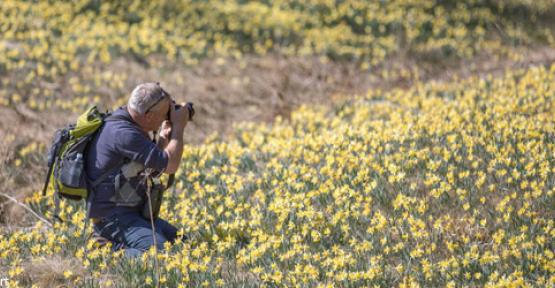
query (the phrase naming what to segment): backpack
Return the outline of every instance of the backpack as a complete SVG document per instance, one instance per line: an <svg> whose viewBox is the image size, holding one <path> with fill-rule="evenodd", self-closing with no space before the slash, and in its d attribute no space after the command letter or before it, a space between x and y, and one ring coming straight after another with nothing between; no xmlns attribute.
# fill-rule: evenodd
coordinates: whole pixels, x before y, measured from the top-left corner
<svg viewBox="0 0 555 288"><path fill-rule="evenodd" d="M122 167L114 167L100 176L96 181L90 181L85 170L86 160L86 153L87 147L96 134L99 129L106 121L121 120L127 120L123 115L112 115L108 112L104 113L99 112L96 106L92 106L79 116L76 122L56 131L49 151L47 160L48 170L43 190L43 196L45 196L50 183L54 185L55 212L55 217L61 220L58 215L60 198L63 198L77 201L83 199L88 200L91 190L100 183L113 172Z"/></svg>

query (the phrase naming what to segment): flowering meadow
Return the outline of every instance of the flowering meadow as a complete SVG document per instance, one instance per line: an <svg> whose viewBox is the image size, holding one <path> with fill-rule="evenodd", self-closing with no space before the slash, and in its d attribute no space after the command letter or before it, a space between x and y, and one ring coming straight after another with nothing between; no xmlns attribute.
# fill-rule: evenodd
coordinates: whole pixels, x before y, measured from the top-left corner
<svg viewBox="0 0 555 288"><path fill-rule="evenodd" d="M555 4L552 0L486 0L296 1L292 0L258 1L218 0L101 1L95 0L55 1L0 0L0 192L16 199L12 203L0 196L0 280L9 279L9 287L199 287L555 287L555 55L536 62L518 53L520 48L555 47L553 24ZM268 57L314 57L328 63L354 63L358 73L397 75L410 80L396 88L375 87L363 93L333 97L331 102L310 101L268 122L235 122L230 135L210 131L198 145L187 142L175 186L166 191L160 216L176 226L185 238L161 251L152 250L137 259L128 259L88 238L93 228L84 229L85 208L83 202L61 201L61 221L53 221L53 190L44 198L40 190L49 140L58 123L69 122L91 104L105 108L124 104L133 86L145 79L136 75L153 70L179 94L192 84L180 73L209 59L218 67ZM442 67L448 60L477 61L475 57L486 57L493 62L509 59L529 67L429 81L418 75L425 70L416 65L390 71L389 60L416 59ZM271 105L259 99L199 98L197 111L219 113L208 99L247 108L244 113ZM6 206L18 202L36 213L10 214ZM239 73L228 87L261 80ZM272 101L287 99L283 88L269 87ZM305 90L332 79L298 84ZM220 126L231 125L233 117L224 117ZM222 80L216 68L207 72Z"/></svg>
<svg viewBox="0 0 555 288"><path fill-rule="evenodd" d="M479 53L520 58L510 48L516 45L529 45L540 42L555 46L555 38L550 26L540 24L541 19L549 19L546 13L555 7L553 0L455 1L412 0L378 1L357 0L341 1L311 0L240 1L234 0L186 1L176 0L142 1L133 0L115 1L80 0L72 1L34 1L6 0L0 2L0 72L7 74L0 86L0 105L13 106L23 103L32 110L64 109L76 112L106 97L127 93L124 87L130 79L124 73L114 73L105 67L122 58L131 59L146 66L164 69L171 65L196 65L200 59L218 57L239 59L248 54L261 55L276 53L287 55L320 55L333 60L353 60L366 70L384 64L385 60L397 56L413 55L439 60L445 57L469 58ZM69 94L72 98L60 97Z"/></svg>
<svg viewBox="0 0 555 288"><path fill-rule="evenodd" d="M158 257L161 268L160 282L163 287L277 286L326 287L392 286L405 287L472 286L499 287L550 287L555 283L554 239L555 235L555 128L553 118L555 110L555 67L538 66L525 70L508 71L501 77L476 78L448 83L421 83L408 90L374 91L331 108L317 105L299 107L288 120L278 118L273 124L242 123L235 126L235 133L224 142L214 135L202 145L186 147L175 190L167 192L161 215L180 228L180 232L189 237L155 256L152 252L137 260L123 259L121 253L111 254L108 247L96 248L93 240L84 245L82 236L83 208L66 202L61 217L66 220L52 229L40 222L32 229L11 232L0 240L0 264L10 267L9 275L23 284L30 283L23 268L29 260L56 255L76 259L74 267L85 267L77 274L71 266L60 276L73 285L88 287L138 287L154 285L156 278L152 257ZM52 203L37 193L29 202L39 211Z"/></svg>

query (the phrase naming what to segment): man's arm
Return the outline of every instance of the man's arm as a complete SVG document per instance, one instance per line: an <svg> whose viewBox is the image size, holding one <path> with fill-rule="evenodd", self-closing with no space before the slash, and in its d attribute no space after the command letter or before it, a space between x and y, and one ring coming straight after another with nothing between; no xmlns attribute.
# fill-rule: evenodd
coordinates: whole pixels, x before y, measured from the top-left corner
<svg viewBox="0 0 555 288"><path fill-rule="evenodd" d="M174 126L171 133L171 137L168 144L164 150L168 157L168 164L165 170L165 173L172 174L176 172L179 166L181 160L183 149L183 128L176 127Z"/></svg>
<svg viewBox="0 0 555 288"><path fill-rule="evenodd" d="M188 109L183 109L175 110L175 108L172 104L171 111L171 123L172 121L171 137L164 151L168 156L168 164L165 170L165 173L172 174L176 172L179 166L181 159L183 151L183 132L186 125L189 114Z"/></svg>

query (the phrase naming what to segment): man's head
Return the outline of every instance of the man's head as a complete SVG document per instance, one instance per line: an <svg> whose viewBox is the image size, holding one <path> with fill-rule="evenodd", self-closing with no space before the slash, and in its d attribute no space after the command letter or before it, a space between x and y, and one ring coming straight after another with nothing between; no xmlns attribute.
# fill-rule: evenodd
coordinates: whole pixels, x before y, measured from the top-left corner
<svg viewBox="0 0 555 288"><path fill-rule="evenodd" d="M128 109L134 121L145 131L156 131L161 125L166 118L172 102L169 94L161 88L161 86L157 83L144 83L137 86L132 92L128 102Z"/></svg>

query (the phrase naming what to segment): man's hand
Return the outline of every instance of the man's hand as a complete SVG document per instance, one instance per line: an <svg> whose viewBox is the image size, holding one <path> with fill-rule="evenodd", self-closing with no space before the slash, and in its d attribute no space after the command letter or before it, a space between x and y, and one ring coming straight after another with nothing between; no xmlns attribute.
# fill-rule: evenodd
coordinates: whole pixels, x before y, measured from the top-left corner
<svg viewBox="0 0 555 288"><path fill-rule="evenodd" d="M161 149L165 149L170 139L172 126L170 121L166 120L162 123L158 136L158 147Z"/></svg>
<svg viewBox="0 0 555 288"><path fill-rule="evenodd" d="M182 107L176 110L174 104L170 106L170 111L171 131L169 140L167 145L164 150L167 154L169 159L168 164L166 168L165 173L172 174L176 172L179 166L181 159L183 151L183 132L186 125L188 121L189 115L189 110L185 107L185 103L181 103Z"/></svg>
<svg viewBox="0 0 555 288"><path fill-rule="evenodd" d="M189 113L188 109L185 108L186 103L181 103L181 107L180 108L176 110L175 107L177 105L171 105L170 109L170 119L172 126L176 128L177 129L184 129L188 121L189 117Z"/></svg>
<svg viewBox="0 0 555 288"><path fill-rule="evenodd" d="M159 134L159 137L167 140L170 138L171 134L172 125L170 121L166 120L162 123Z"/></svg>

